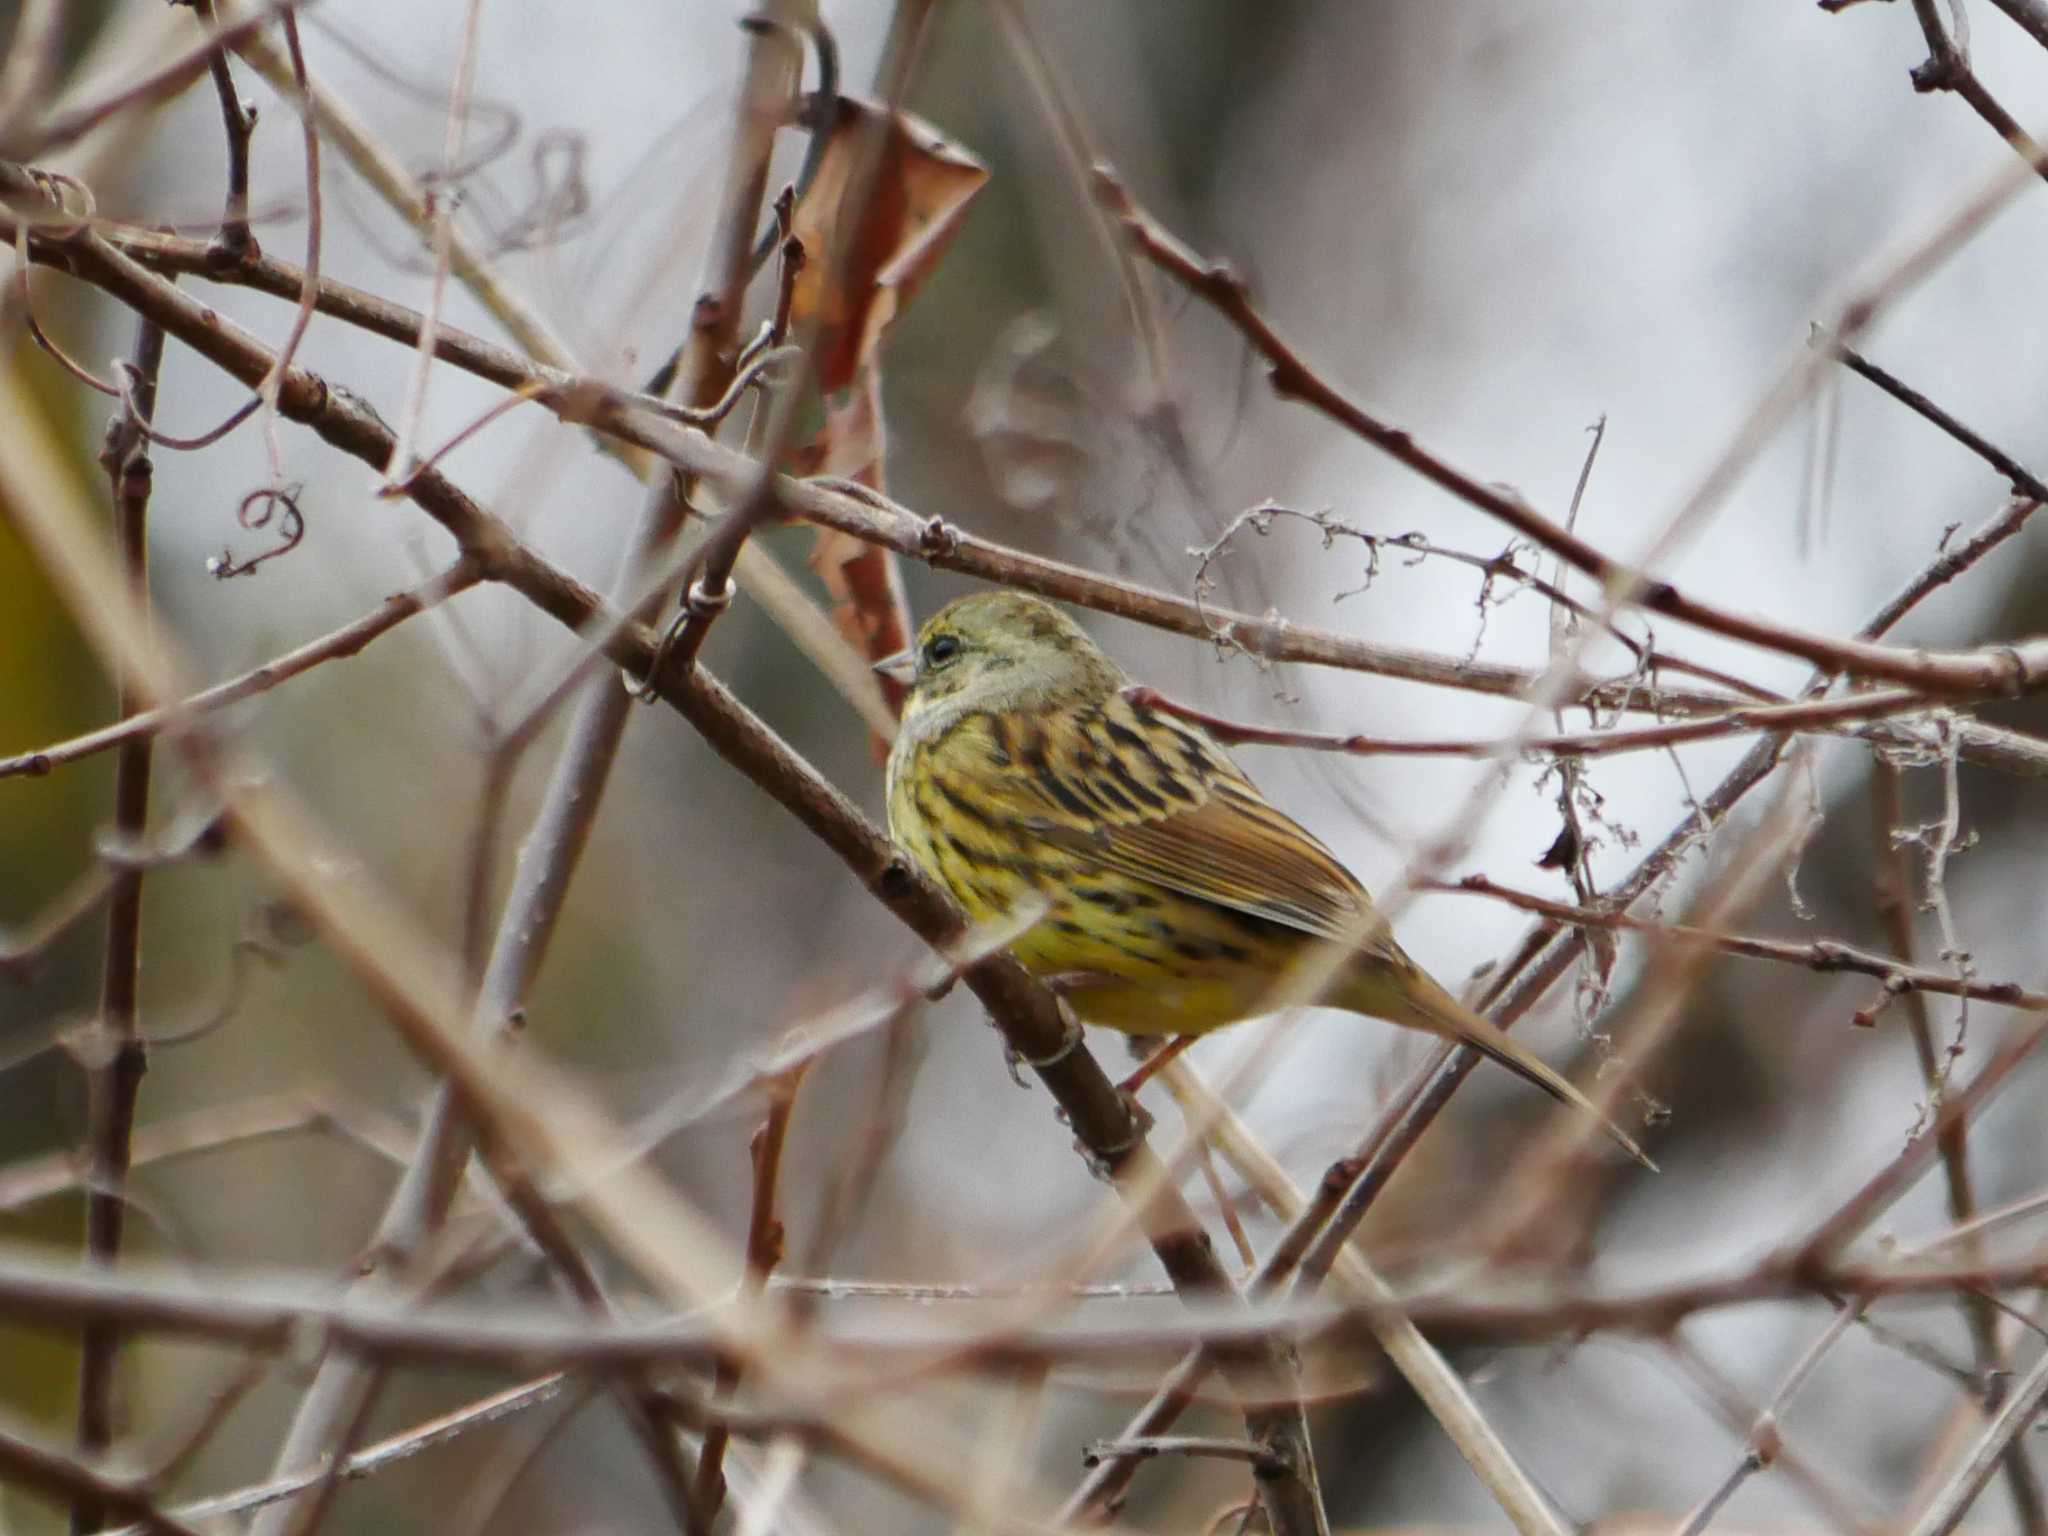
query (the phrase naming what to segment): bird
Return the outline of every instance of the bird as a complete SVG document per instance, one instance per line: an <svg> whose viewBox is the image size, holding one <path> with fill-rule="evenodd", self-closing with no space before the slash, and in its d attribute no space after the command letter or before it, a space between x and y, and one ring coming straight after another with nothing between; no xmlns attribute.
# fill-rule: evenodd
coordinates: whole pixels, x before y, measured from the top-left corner
<svg viewBox="0 0 2048 1536"><path fill-rule="evenodd" d="M1415 1028L1467 1045L1566 1104L1599 1117L1608 1133L1643 1165L1656 1165L1564 1076L1450 994L1398 945L1363 886L1321 842L1267 799L1200 724L1163 710L1059 607L1031 595L1003 588L956 599L925 621L912 646L875 665L908 689L884 775L890 838L977 923L998 922L1034 902L1045 911L1009 947L1026 969L1055 988L1079 1020L1139 1036L1175 1037L1142 1072L1201 1035L1269 1010L1293 969L1335 941L1351 948L1315 1000L1335 1008Z"/></svg>

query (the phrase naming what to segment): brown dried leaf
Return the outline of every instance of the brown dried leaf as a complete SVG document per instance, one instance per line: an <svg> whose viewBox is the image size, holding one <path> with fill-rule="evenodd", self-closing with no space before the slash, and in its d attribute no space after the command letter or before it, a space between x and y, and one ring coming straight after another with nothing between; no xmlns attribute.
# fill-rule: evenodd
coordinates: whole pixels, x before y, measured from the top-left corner
<svg viewBox="0 0 2048 1536"><path fill-rule="evenodd" d="M914 634L894 552L834 530L820 528L809 559L833 600L832 619L849 643L877 662L908 647ZM826 398L824 426L818 438L804 452L815 460L814 473L838 475L882 491L886 440L878 370L870 366L860 371L856 389ZM900 714L905 692L903 684L886 677L879 680L891 711ZM878 737L873 740L878 762L887 756L888 744Z"/></svg>
<svg viewBox="0 0 2048 1536"><path fill-rule="evenodd" d="M791 325L818 324L813 360L824 401L824 425L817 439L791 457L794 472L839 475L880 491L884 484L886 432L882 415L879 352L883 335L945 250L973 196L987 180L987 168L916 118L844 96L814 182L794 210L791 232L808 256L791 289ZM895 555L843 534L821 529L810 558L834 602L832 619L849 641L875 661L908 647L913 633ZM847 192L873 130L887 133L868 205L851 229ZM886 678L882 687L892 709L900 711L904 689ZM875 740L877 756L886 756L887 743Z"/></svg>
<svg viewBox="0 0 2048 1536"><path fill-rule="evenodd" d="M851 233L856 245L842 254L836 244L853 212L843 204L869 132L882 121L883 108L854 98L840 97L839 115L813 183L795 209L792 230L809 257L796 279L792 303L793 326L815 319L822 327L814 353L819 385L827 394L847 388L874 358L883 333L946 249L972 199L989 177L986 167L921 120L901 112L888 116L885 145L867 214Z"/></svg>

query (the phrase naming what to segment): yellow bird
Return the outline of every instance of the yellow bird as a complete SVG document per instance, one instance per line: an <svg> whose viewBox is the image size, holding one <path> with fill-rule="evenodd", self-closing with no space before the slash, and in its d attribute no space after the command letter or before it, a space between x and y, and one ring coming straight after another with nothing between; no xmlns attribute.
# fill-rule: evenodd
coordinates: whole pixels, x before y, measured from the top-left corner
<svg viewBox="0 0 2048 1536"><path fill-rule="evenodd" d="M1397 945L1361 885L1318 840L1269 803L1201 727L1131 701L1124 673L1061 610L1030 596L1000 590L956 600L925 623L913 648L876 668L910 685L899 732L886 768L891 837L977 921L1000 920L1027 899L1045 898L1049 912L1011 946L1025 967L1054 985L1081 1020L1141 1036L1196 1037L1267 1009L1291 970L1334 939L1357 946L1318 998L1328 1005L1428 1031L1473 1047L1565 1103L1600 1114L1572 1084L1504 1032L1457 1001ZM1611 1135L1640 1162L1655 1167L1631 1138L1607 1121Z"/></svg>

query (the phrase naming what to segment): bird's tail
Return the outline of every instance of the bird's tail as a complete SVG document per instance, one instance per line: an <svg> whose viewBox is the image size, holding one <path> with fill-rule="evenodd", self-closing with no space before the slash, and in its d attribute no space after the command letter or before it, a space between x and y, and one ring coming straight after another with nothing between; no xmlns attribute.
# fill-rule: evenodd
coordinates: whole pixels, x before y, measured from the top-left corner
<svg viewBox="0 0 2048 1536"><path fill-rule="evenodd" d="M1598 1118L1611 1138L1639 1163L1654 1172L1658 1168L1638 1144L1567 1079L1501 1029L1464 1006L1417 968L1412 978L1404 978L1396 1006L1365 1009L1396 1022L1420 1028L1467 1045L1536 1086L1560 1102L1582 1110ZM1390 1000L1381 994L1374 1001L1384 1004Z"/></svg>

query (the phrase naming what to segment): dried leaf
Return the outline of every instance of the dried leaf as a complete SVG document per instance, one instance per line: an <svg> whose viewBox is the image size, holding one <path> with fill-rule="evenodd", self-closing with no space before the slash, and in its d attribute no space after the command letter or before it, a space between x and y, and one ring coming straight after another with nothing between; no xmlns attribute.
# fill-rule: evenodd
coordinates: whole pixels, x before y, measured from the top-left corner
<svg viewBox="0 0 2048 1536"><path fill-rule="evenodd" d="M877 662L908 647L914 636L897 560L891 551L835 530L820 528L809 559L833 599L832 620L850 644ZM879 372L870 366L861 371L856 389L826 398L824 427L805 455L816 459L815 473L838 475L882 491L886 442ZM879 680L892 712L900 713L905 693L903 684L886 677ZM873 741L878 761L887 757L888 745L878 737Z"/></svg>
<svg viewBox="0 0 2048 1536"><path fill-rule="evenodd" d="M824 402L824 425L817 439L791 457L793 471L841 475L879 491L884 487L886 432L882 415L879 352L886 330L946 249L971 199L987 179L987 168L918 119L845 97L813 183L795 208L791 231L808 255L791 292L791 324L820 326L812 356ZM850 642L875 661L906 648L914 637L896 558L886 550L829 530L820 531L810 559L834 601L833 620ZM867 206L851 229L847 193L873 130L887 135ZM885 678L882 686L892 709L901 711L903 686ZM887 743L874 741L878 757L886 756Z"/></svg>
<svg viewBox="0 0 2048 1536"><path fill-rule="evenodd" d="M817 321L822 328L814 354L819 384L827 394L846 389L875 357L884 331L913 295L957 231L969 203L989 177L986 167L921 120L899 112L887 118L885 145L867 213L852 233L854 247L842 253L837 243L854 211L843 205L870 131L883 120L880 106L842 96L837 121L812 184L795 209L792 230L810 258L796 279L792 302L792 324Z"/></svg>

